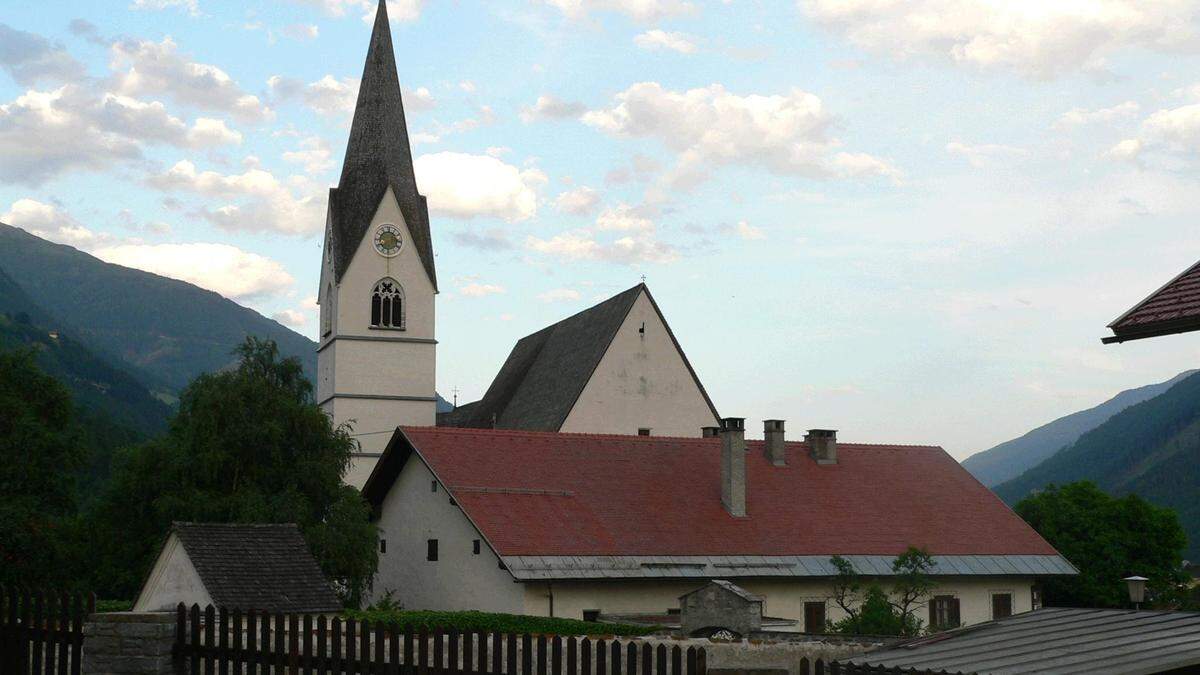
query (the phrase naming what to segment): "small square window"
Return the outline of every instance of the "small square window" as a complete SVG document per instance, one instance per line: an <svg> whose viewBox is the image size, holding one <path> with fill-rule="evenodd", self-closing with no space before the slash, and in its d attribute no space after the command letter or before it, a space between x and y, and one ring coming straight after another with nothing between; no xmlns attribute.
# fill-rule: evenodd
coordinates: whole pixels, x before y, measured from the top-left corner
<svg viewBox="0 0 1200 675"><path fill-rule="evenodd" d="M638 436L651 436L651 428L638 428Z"/></svg>
<svg viewBox="0 0 1200 675"><path fill-rule="evenodd" d="M473 541L473 554L478 556L481 552L481 542L478 538Z"/></svg>
<svg viewBox="0 0 1200 675"><path fill-rule="evenodd" d="M386 543L387 545L386 539L379 539L379 551L382 555L386 553Z"/></svg>
<svg viewBox="0 0 1200 675"><path fill-rule="evenodd" d="M596 609L586 609L582 611L583 621L588 622L596 622L599 620L600 610Z"/></svg>
<svg viewBox="0 0 1200 675"><path fill-rule="evenodd" d="M431 539L427 541L427 561L438 561L438 539Z"/></svg>

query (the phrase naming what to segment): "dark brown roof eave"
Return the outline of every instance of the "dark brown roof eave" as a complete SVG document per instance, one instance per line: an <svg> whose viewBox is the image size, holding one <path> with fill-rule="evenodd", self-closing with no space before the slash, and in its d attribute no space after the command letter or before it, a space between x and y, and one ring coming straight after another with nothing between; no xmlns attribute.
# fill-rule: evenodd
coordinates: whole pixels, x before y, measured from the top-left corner
<svg viewBox="0 0 1200 675"><path fill-rule="evenodd" d="M1196 331L1200 331L1200 315L1166 322L1151 323L1131 329L1114 330L1114 335L1102 337L1102 344L1122 343L1137 340Z"/></svg>

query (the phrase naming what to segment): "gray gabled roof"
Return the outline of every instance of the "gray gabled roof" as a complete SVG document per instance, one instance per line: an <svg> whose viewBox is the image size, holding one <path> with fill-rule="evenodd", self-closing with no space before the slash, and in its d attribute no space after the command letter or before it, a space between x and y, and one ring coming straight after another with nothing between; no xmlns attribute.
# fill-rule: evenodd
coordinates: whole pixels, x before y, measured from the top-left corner
<svg viewBox="0 0 1200 675"><path fill-rule="evenodd" d="M733 583L727 580L721 579L713 579L706 585L679 596L681 600L686 597L699 592L711 585L717 586L749 602L763 602L763 597L752 593Z"/></svg>
<svg viewBox="0 0 1200 675"><path fill-rule="evenodd" d="M342 610L342 604L321 571L295 524L220 524L175 522L172 528L215 605L219 607L287 613L336 612Z"/></svg>
<svg viewBox="0 0 1200 675"><path fill-rule="evenodd" d="M385 2L381 0L378 7L365 64L339 184L329 194L332 255L335 279L340 281L367 229L388 187L392 188L405 219L417 252L435 289L437 285L426 199L418 192Z"/></svg>
<svg viewBox="0 0 1200 675"><path fill-rule="evenodd" d="M870 672L1003 674L1030 673L1051 673L1065 675L1073 673L1134 675L1170 671L1187 668L1200 669L1200 614L1191 612L1143 611L1104 609L1047 608L895 645L842 662L879 669Z"/></svg>
<svg viewBox="0 0 1200 675"><path fill-rule="evenodd" d="M594 306L525 337L518 341L482 399L440 416L437 423L442 426L513 429L531 431L559 431L640 294L644 292L654 307L716 419L716 410L645 285L639 284Z"/></svg>

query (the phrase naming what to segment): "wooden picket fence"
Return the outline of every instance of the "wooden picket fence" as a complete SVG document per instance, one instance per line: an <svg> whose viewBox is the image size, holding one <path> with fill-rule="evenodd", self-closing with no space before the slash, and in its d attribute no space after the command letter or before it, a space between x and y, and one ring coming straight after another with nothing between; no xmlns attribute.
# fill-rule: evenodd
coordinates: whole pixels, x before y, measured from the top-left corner
<svg viewBox="0 0 1200 675"><path fill-rule="evenodd" d="M58 592L36 591L0 586L0 673L43 675L79 675L82 671L83 620L95 609L95 596Z"/></svg>
<svg viewBox="0 0 1200 675"><path fill-rule="evenodd" d="M655 645L636 640L598 639L475 631L394 629L385 625L321 615L289 615L219 610L194 605L189 609L181 604L177 609L175 656L178 673L294 674L483 675L706 675L706 654L703 648Z"/></svg>

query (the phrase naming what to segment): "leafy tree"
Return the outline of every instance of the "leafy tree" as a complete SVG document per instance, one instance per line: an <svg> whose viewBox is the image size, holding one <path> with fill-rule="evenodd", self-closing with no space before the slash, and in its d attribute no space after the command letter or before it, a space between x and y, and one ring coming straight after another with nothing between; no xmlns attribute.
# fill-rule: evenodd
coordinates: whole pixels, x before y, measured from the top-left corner
<svg viewBox="0 0 1200 675"><path fill-rule="evenodd" d="M0 352L0 496L0 582L33 585L59 582L54 575L63 567L65 554L63 528L75 511L75 472L82 464L86 452L74 422L71 398L64 386L38 368L30 351Z"/></svg>
<svg viewBox="0 0 1200 675"><path fill-rule="evenodd" d="M122 452L114 461L113 478L95 513L96 544L104 550L99 586L112 597L133 597L172 521L223 522L297 522L325 574L336 582L346 602L357 606L376 570L377 533L359 491L341 482L356 444L345 425L336 428L312 400L312 388L296 358L280 359L275 343L251 337L235 350L241 361L235 369L198 377L182 393L178 412L165 436Z"/></svg>
<svg viewBox="0 0 1200 675"><path fill-rule="evenodd" d="M933 565L932 556L922 549L911 546L891 563L894 574L890 593L878 583L865 583L851 562L836 554L829 561L837 570L833 585L833 600L848 616L832 625L832 629L838 633L881 635L915 635L921 631L922 622L916 615L916 611L931 593L936 584L928 574Z"/></svg>
<svg viewBox="0 0 1200 675"><path fill-rule="evenodd" d="M1154 506L1134 494L1118 498L1110 496L1087 480L1059 486L1051 485L1039 493L1026 498L1016 505L1015 511L1080 570L1078 576L1049 578L1043 582L1045 603L1049 605L1088 607L1129 607L1125 576L1136 575L1148 577L1148 598L1167 604L1182 581L1181 558L1187 540L1176 513L1170 508Z"/></svg>

